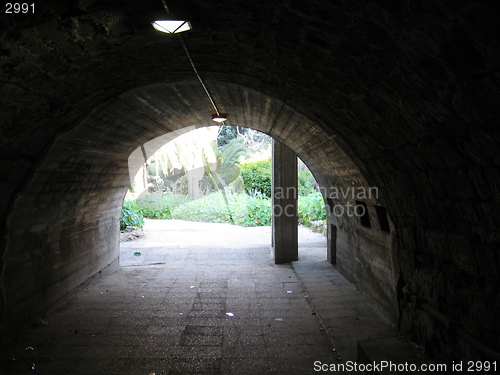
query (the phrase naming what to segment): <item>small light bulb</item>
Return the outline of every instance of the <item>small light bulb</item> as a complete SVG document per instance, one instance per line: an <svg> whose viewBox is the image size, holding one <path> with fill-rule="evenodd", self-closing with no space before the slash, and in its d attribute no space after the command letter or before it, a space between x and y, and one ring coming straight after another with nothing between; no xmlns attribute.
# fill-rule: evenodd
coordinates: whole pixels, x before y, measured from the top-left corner
<svg viewBox="0 0 500 375"><path fill-rule="evenodd" d="M225 114L213 114L212 117L213 121L220 123L222 123L227 120L227 115Z"/></svg>

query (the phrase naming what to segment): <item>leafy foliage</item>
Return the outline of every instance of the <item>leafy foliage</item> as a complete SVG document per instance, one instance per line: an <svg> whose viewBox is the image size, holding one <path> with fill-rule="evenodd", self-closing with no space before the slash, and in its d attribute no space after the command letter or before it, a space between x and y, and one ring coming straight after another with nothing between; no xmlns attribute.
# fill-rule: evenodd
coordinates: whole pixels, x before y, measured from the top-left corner
<svg viewBox="0 0 500 375"><path fill-rule="evenodd" d="M242 194L226 194L227 204L221 192L211 194L194 201L190 196L173 194L163 195L156 194L147 196L136 201L130 200L124 202L120 222L120 228L123 229L127 226L143 227L145 217L156 219L177 219L195 221L221 223L231 223L244 226L264 226L271 225L272 201L257 190L252 195ZM299 196L298 207L298 214L299 222L307 226L313 221L326 220L326 212L322 196L319 191L305 196Z"/></svg>
<svg viewBox="0 0 500 375"><path fill-rule="evenodd" d="M141 198L137 200L137 205L141 210L144 216L145 217L155 219L172 219L171 212L172 208L184 203L191 201L192 197L185 195L177 195L173 194L165 195L156 194L152 194L145 197Z"/></svg>
<svg viewBox="0 0 500 375"><path fill-rule="evenodd" d="M299 222L307 226L312 222L310 221L326 220L326 211L324 201L322 196L320 192L315 192L305 196L299 196L298 203L298 212Z"/></svg>
<svg viewBox="0 0 500 375"><path fill-rule="evenodd" d="M248 210L247 215L244 221L241 225L248 226L266 226L271 225L272 218L271 214L272 208L271 200L266 198L260 197L261 198L255 197L247 196L247 208Z"/></svg>
<svg viewBox="0 0 500 375"><path fill-rule="evenodd" d="M173 208L180 205L187 203L193 200L193 197L186 195L174 194L170 194L165 196L164 196L166 201L169 206Z"/></svg>
<svg viewBox="0 0 500 375"><path fill-rule="evenodd" d="M242 176L245 186L246 192L250 194L253 191L261 192L266 197L271 198L272 164L272 159L266 159L264 160L242 163L240 167ZM315 180L312 174L309 170L298 171L298 196L305 196L315 192L314 185Z"/></svg>
<svg viewBox="0 0 500 375"><path fill-rule="evenodd" d="M214 156L216 160L215 167L210 163L208 162L208 158L204 159L205 174L210 178L213 190L220 191L224 200L225 207L228 213L230 222L234 225L234 219L228 198L226 194L226 187L240 177L240 170L236 165L238 158L246 152L246 147L241 143L240 139L237 138L230 141L226 146L221 149L217 149L215 142L212 144Z"/></svg>
<svg viewBox="0 0 500 375"><path fill-rule="evenodd" d="M272 180L271 173L272 164L270 159L263 160L241 164L240 168L241 170L241 175L247 192L255 191L259 192L268 198L271 198L271 184Z"/></svg>
<svg viewBox="0 0 500 375"><path fill-rule="evenodd" d="M218 148L219 154L220 155L216 155L218 160L216 160L229 165L236 165L241 156L244 156L248 154L248 147L243 143L241 138L237 138L230 141L226 146Z"/></svg>
<svg viewBox="0 0 500 375"><path fill-rule="evenodd" d="M171 209L166 200L164 195L156 194L151 194L137 200L137 204L140 209L145 217L155 219L171 219Z"/></svg>
<svg viewBox="0 0 500 375"><path fill-rule="evenodd" d="M120 229L124 229L128 226L134 226L140 228L144 225L144 217L141 211L134 200L130 200L128 201L124 201L122 208L120 220Z"/></svg>
<svg viewBox="0 0 500 375"><path fill-rule="evenodd" d="M215 163L210 163L207 157L204 158L205 178L204 184L209 186L211 191L222 191L223 188L235 182L240 176L240 170L238 166L238 159L247 153L248 149L242 142L240 138L235 138L228 143L223 147L217 148L214 142L213 145L213 153L215 157Z"/></svg>
<svg viewBox="0 0 500 375"><path fill-rule="evenodd" d="M315 192L316 191L314 188L313 184L315 180L312 174L309 170L305 170L307 171L299 171L298 174L298 195L301 196L306 196L311 194Z"/></svg>
<svg viewBox="0 0 500 375"><path fill-rule="evenodd" d="M254 226L269 225L271 218L271 203L269 199L254 198L244 194L226 195L228 205L220 191L177 207L172 212L172 218L177 219L193 221L220 223L233 223L237 225Z"/></svg>
<svg viewBox="0 0 500 375"><path fill-rule="evenodd" d="M228 208L222 194L218 192L179 206L172 210L172 218L177 219L195 221L221 223L231 223L231 214L235 225L252 226L263 226L271 224L271 215L272 211L271 200L256 193L252 196L244 194L232 195L227 195L229 206ZM319 192L315 192L306 196L300 196L298 204L298 214L299 222L308 226L313 221L326 220L326 212L322 196Z"/></svg>
<svg viewBox="0 0 500 375"><path fill-rule="evenodd" d="M226 145L236 138L238 138L239 134L244 134L247 130L247 128L234 126L229 126L223 125L222 127L221 125L217 138L217 146L222 147Z"/></svg>

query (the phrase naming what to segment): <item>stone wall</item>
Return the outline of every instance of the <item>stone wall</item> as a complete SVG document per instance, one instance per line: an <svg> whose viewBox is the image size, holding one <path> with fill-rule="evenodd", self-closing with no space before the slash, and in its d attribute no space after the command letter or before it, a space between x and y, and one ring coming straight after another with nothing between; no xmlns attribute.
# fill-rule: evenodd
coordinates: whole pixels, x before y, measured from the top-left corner
<svg viewBox="0 0 500 375"><path fill-rule="evenodd" d="M335 226L337 233L337 240L335 245L337 254L336 265L343 275L356 284L357 288L371 299L375 306L388 322L396 326L399 318L398 306L394 303L397 299L396 288L399 275L399 267L397 254L393 248L393 230L386 231L381 229L379 220L375 212L374 206L369 203L367 206L371 225L368 229L360 221L360 217L355 216L350 220L337 216L330 210L327 224ZM356 202L349 202L354 207Z"/></svg>
<svg viewBox="0 0 500 375"><path fill-rule="evenodd" d="M107 159L92 156L92 152L83 152L76 147L68 151L60 141L52 152L55 157L42 163L23 193L18 195L8 222L7 246L5 250L2 288L4 295L5 307L3 325L9 329L13 329L38 317L48 308L92 277L100 274L112 272L118 267L119 233L119 218L124 192L128 179L127 170ZM111 179L104 178L113 174L123 174L124 182L117 184Z"/></svg>

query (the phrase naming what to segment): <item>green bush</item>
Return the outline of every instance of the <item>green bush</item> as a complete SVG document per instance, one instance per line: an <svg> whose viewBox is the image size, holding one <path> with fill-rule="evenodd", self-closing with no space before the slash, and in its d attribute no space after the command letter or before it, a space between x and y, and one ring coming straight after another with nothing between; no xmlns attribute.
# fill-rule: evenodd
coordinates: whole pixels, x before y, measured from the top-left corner
<svg viewBox="0 0 500 375"><path fill-rule="evenodd" d="M144 225L144 217L139 208L134 200L130 200L128 201L124 201L122 208L120 220L120 229L124 229L128 226L134 226L140 228Z"/></svg>
<svg viewBox="0 0 500 375"><path fill-rule="evenodd" d="M144 216L145 217L155 219L171 219L171 210L165 199L163 195L157 194L152 194L138 199L137 202L138 207L140 208Z"/></svg>
<svg viewBox="0 0 500 375"><path fill-rule="evenodd" d="M298 192L299 196L306 196L311 194L315 192L316 191L313 186L314 181L315 181L313 176L311 172L308 170L304 171L298 171Z"/></svg>
<svg viewBox="0 0 500 375"><path fill-rule="evenodd" d="M261 198L256 197L246 196L247 210L247 214L244 221L239 225L248 226L266 226L271 225L272 217L272 207L271 200L266 198L261 197Z"/></svg>
<svg viewBox="0 0 500 375"><path fill-rule="evenodd" d="M178 205L192 200L190 196L170 194L168 195L152 194L137 200L137 205L141 210L144 216L145 217L155 219L172 219L171 212L172 208L178 206Z"/></svg>
<svg viewBox="0 0 500 375"><path fill-rule="evenodd" d="M188 195L174 194L170 194L168 195L164 195L164 197L168 205L172 208L173 208L179 205L184 204L193 200L194 199L193 197Z"/></svg>
<svg viewBox="0 0 500 375"><path fill-rule="evenodd" d="M247 192L258 191L266 197L271 199L271 185L272 179L271 174L272 166L271 159L268 159L259 161L246 163L240 165L241 173L242 178Z"/></svg>
<svg viewBox="0 0 500 375"><path fill-rule="evenodd" d="M271 203L269 199L255 198L244 194L232 195L227 195L229 206L227 206L222 193L217 192L176 207L172 211L172 218L177 219L202 222L225 223L233 223L237 225L250 226L257 226L270 225L271 219Z"/></svg>
<svg viewBox="0 0 500 375"><path fill-rule="evenodd" d="M127 225L142 227L143 222L141 210L145 217L160 219L175 219L204 222L223 223L231 223L244 226L264 226L271 225L272 204L270 199L255 190L252 196L245 194L228 194L229 208L227 205L221 192L213 193L196 200L189 196L172 194L166 195L152 195L139 199L136 204L132 201L125 201L122 213L121 226L122 230ZM326 220L326 210L322 196L318 191L305 196L299 196L298 205L298 214L299 222L307 226L313 221Z"/></svg>
<svg viewBox="0 0 500 375"><path fill-rule="evenodd" d="M272 161L270 158L265 160L240 164L241 173L247 193L252 194L253 191L257 191L261 193L266 197L271 198L272 168ZM309 170L301 171L299 170L297 175L298 179L298 194L301 196L305 196L315 192L314 185L315 180L312 174Z"/></svg>
<svg viewBox="0 0 500 375"><path fill-rule="evenodd" d="M306 196L299 196L298 203L298 214L299 222L305 225L309 225L311 221L326 220L326 210L324 202L322 195L318 192L314 192Z"/></svg>

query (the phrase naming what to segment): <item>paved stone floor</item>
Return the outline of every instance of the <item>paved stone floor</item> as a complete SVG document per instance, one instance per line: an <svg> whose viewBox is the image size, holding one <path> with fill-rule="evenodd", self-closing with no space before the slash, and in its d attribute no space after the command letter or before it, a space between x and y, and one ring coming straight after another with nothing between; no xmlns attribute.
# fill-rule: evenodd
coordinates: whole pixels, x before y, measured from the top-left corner
<svg viewBox="0 0 500 375"><path fill-rule="evenodd" d="M389 329L371 309L365 299L327 263L324 237L301 228L300 237L299 261L283 265L274 265L269 246L270 228L243 228L220 224L197 224L178 222L148 221L143 239L121 244L121 269L79 291L63 305L43 318L49 325L23 331L9 342L2 355L3 374L184 374L317 374L313 363L338 363L356 359L356 340L384 334Z"/></svg>

